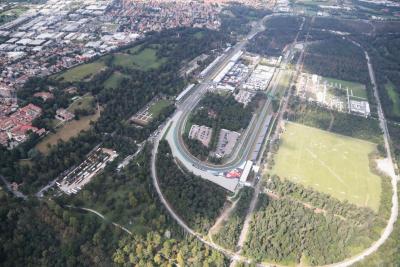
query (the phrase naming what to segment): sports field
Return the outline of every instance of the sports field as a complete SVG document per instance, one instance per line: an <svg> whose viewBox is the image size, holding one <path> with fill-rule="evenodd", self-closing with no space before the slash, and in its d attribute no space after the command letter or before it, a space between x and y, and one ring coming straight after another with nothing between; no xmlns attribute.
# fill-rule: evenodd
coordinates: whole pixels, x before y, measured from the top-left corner
<svg viewBox="0 0 400 267"><path fill-rule="evenodd" d="M361 206L367 206L378 212L380 202L381 188L381 178L370 171L368 155L376 149L376 145L372 143L356 139L335 134L325 131L298 124L287 122L285 130L279 150L275 158L275 164L273 168L272 173L313 188L319 191L330 195L341 200L347 200L351 203Z"/></svg>

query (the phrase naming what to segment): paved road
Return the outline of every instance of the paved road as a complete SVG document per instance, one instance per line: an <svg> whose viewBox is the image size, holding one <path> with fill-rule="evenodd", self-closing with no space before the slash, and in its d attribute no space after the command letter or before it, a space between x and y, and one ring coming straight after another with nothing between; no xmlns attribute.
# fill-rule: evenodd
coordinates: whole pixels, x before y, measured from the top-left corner
<svg viewBox="0 0 400 267"><path fill-rule="evenodd" d="M8 191L9 190L15 197L25 199L23 200L27 200L29 198L21 192L19 191L14 191L11 186L11 185L4 176L0 175L0 178L5 185Z"/></svg>

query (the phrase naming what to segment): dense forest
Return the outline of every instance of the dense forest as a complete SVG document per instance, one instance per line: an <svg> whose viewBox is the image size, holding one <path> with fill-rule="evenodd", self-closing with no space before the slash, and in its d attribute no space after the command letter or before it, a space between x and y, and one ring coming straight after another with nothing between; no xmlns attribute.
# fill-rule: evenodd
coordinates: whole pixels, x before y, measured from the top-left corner
<svg viewBox="0 0 400 267"><path fill-rule="evenodd" d="M113 168L107 168L105 172L100 174L94 179L82 190L78 194L62 198L63 203L69 203L75 206L93 208L106 216L109 220L118 222L137 234L144 234L151 231L159 231L163 229L167 223L167 216L156 207L160 206L154 190L152 186L150 171L150 151L151 147L148 144L139 155L135 159L132 164L130 164L124 169L118 172Z"/></svg>
<svg viewBox="0 0 400 267"><path fill-rule="evenodd" d="M327 30L343 32L350 33L357 35L362 34L368 34L372 32L373 28L372 24L365 21L359 20L343 19L331 17L315 17L312 24L313 28L323 30Z"/></svg>
<svg viewBox="0 0 400 267"><path fill-rule="evenodd" d="M213 236L213 240L220 245L225 248L231 249L232 251L236 251L236 246L238 242L240 234L243 228L243 224L252 198L254 193L254 189L250 187L243 187L239 193L239 197L238 202L230 215L228 219L223 225L221 229Z"/></svg>
<svg viewBox="0 0 400 267"><path fill-rule="evenodd" d="M369 84L369 77L367 63L363 51L358 47L349 41L337 37L327 40L319 41L308 46L306 52L304 63L304 70L310 73L314 73L325 77L329 77L349 81L359 82L363 84Z"/></svg>
<svg viewBox="0 0 400 267"><path fill-rule="evenodd" d="M320 193L293 182L274 176L268 176L264 182L269 194L260 196L258 206L252 220L250 233L244 248L245 254L259 261L264 260L280 263L287 265L302 263L308 265L322 265L337 262L353 254L355 249L361 249L366 247L379 237L389 215L391 206L390 194L381 200L381 206L378 214L367 208L361 208L347 202L342 202L325 194ZM391 187L389 179L383 179L384 192L389 192Z"/></svg>
<svg viewBox="0 0 400 267"><path fill-rule="evenodd" d="M318 192L310 188L307 188L302 185L290 181L286 179L282 179L274 175L267 178L266 187L270 190L276 193L281 197L287 197L298 200L302 202L311 204L312 206L317 207L333 214L335 214L352 221L356 224L364 224L371 228L369 235L372 238L379 236L379 229L372 229L372 225L382 228L385 224L390 215L391 199L389 198L382 197L380 208L377 214L369 208L356 206L345 201L340 201L335 198L323 193ZM387 178L382 178L382 186L384 192L390 192L390 180Z"/></svg>
<svg viewBox="0 0 400 267"><path fill-rule="evenodd" d="M250 232L244 247L244 253L258 261L266 260L281 263L287 265L296 264L301 262L306 265L322 265L339 261L351 255L352 255L352 248L362 248L369 244L373 241L364 237L368 235L370 230L369 225L355 225L351 222L340 218L331 213L320 213L308 208L301 202L286 197L277 199L269 198L262 198L258 210L254 215L250 227Z"/></svg>
<svg viewBox="0 0 400 267"><path fill-rule="evenodd" d="M128 237L120 241L119 248L113 255L114 262L121 266L207 266L214 267L225 266L230 263L225 259L223 255L211 249L192 237L189 237L185 240L181 241L172 238L168 238L168 233L164 234L153 232L149 232L145 237L139 236Z"/></svg>
<svg viewBox="0 0 400 267"><path fill-rule="evenodd" d="M224 204L227 193L222 187L217 186L211 182L201 178L185 172L177 166L172 154L169 146L166 141L162 141L159 146L157 162L158 177L161 189L168 200L174 208L187 223L191 227L195 230L202 233L206 233L213 224Z"/></svg>
<svg viewBox="0 0 400 267"><path fill-rule="evenodd" d="M356 39L363 45L370 55L374 70L380 97L385 114L387 118L397 121L400 121L400 111L399 107L400 91L400 80L399 76L400 68L400 55L399 51L400 39L397 34L391 34L391 28L387 29L384 28L375 36L360 36ZM398 29L396 33L400 33Z"/></svg>
<svg viewBox="0 0 400 267"><path fill-rule="evenodd" d="M150 147L146 147L143 152L125 169L118 173L112 169L108 168L76 196L64 197L44 201L30 200L26 201L18 200L10 196L4 191L0 191L0 197L2 204L0 215L2 223L0 227L0 239L3 243L0 253L0 266L131 266L138 263L140 267L151 263L155 266L190 262L194 265L223 266L226 260L223 255L213 250L191 237L183 235L181 228L170 218L162 207L154 190L149 170ZM68 205L90 208L102 213L106 219L102 220L96 215L85 212L80 212L75 208L68 208ZM116 222L126 227L132 232L132 237L110 223Z"/></svg>
<svg viewBox="0 0 400 267"><path fill-rule="evenodd" d="M26 201L22 203L8 195L4 191L0 191L0 196L2 204L0 210L0 239L2 243L0 251L0 265L5 266L99 266L112 266L112 260L110 256L118 245L118 241L124 234L110 224L102 222L94 215L83 214L64 208L53 201Z"/></svg>
<svg viewBox="0 0 400 267"><path fill-rule="evenodd" d="M269 56L281 56L283 50L286 46L294 41L297 34L299 30L301 23L301 17L283 17L272 17L266 21L266 30L256 35L251 41L248 46L248 51L259 54Z"/></svg>

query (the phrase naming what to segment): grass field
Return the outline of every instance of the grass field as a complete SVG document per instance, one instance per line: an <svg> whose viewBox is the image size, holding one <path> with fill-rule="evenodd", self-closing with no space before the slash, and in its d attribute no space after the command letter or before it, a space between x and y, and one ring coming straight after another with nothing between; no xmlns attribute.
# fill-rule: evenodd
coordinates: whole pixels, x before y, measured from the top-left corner
<svg viewBox="0 0 400 267"><path fill-rule="evenodd" d="M380 202L381 188L381 178L373 173L369 170L369 160L368 155L376 149L376 145L372 143L352 138L339 135L298 124L287 122L281 145L275 159L276 163L272 170L272 173L310 187L321 192L328 194L340 200L347 200L351 203L361 206L367 206L378 212Z"/></svg>
<svg viewBox="0 0 400 267"><path fill-rule="evenodd" d="M365 85L359 83L341 80L336 79L332 78L323 78L323 80L325 80L329 83L333 84L336 88L337 86L339 89L341 84L341 88L345 90L347 87L349 90L349 94L359 98L367 99L367 94Z"/></svg>
<svg viewBox="0 0 400 267"><path fill-rule="evenodd" d="M115 88L113 89L118 88L118 87L125 76L125 75L119 72L113 72L111 76L103 83L105 84L103 84L106 89Z"/></svg>
<svg viewBox="0 0 400 267"><path fill-rule="evenodd" d="M90 127L90 121L97 121L100 117L100 110L97 110L96 114L89 116L82 117L78 120L73 120L64 124L61 128L59 128L55 134L50 134L46 137L39 143L34 147L41 152L47 154L49 150L48 144L51 146L57 144L59 140L67 141L71 138L76 136L82 131L88 130Z"/></svg>
<svg viewBox="0 0 400 267"><path fill-rule="evenodd" d="M91 63L79 65L79 66L69 69L61 73L54 76L53 77L53 78L67 82L76 82L81 81L85 79L89 79L94 75L101 71L102 70L106 67L102 61L98 60L96 61Z"/></svg>
<svg viewBox="0 0 400 267"><path fill-rule="evenodd" d="M94 102L94 98L92 95L88 94L87 94L74 101L68 108L67 110L73 113L78 109L82 109L90 111L90 110L94 110L95 106L93 102Z"/></svg>
<svg viewBox="0 0 400 267"><path fill-rule="evenodd" d="M392 114L396 116L400 116L400 96L398 92L397 92L393 83L389 82L385 85L385 88L393 104L392 109Z"/></svg>
<svg viewBox="0 0 400 267"><path fill-rule="evenodd" d="M22 6L21 6L17 6L15 7L10 9L6 11L0 13L0 16L19 16L25 12L30 8Z"/></svg>
<svg viewBox="0 0 400 267"><path fill-rule="evenodd" d="M166 60L162 58L158 58L156 54L157 50L153 48L146 48L138 52L138 49L133 48L128 51L131 51L131 54L125 53L119 53L114 55L114 59L113 63L118 66L131 68L134 69L138 69L146 71L152 69L156 69L160 67Z"/></svg>
<svg viewBox="0 0 400 267"><path fill-rule="evenodd" d="M157 45L150 45L141 51L142 44L132 48L126 49L121 52L113 54L113 59L112 63L116 66L147 71L152 69L156 69L166 62L166 58L158 58L156 54L157 52ZM105 62L111 55L107 55L93 62L80 65L62 72L59 74L53 75L52 78L58 80L66 82L77 82L85 80L88 80L98 73L106 68ZM123 78L118 75L120 74L113 73L107 81L103 84L109 88L118 86L119 80Z"/></svg>

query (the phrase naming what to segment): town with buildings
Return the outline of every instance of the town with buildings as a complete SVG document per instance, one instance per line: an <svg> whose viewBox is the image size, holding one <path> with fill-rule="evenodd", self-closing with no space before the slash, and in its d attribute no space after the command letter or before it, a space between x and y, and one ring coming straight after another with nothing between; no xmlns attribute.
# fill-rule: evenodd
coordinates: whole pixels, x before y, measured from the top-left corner
<svg viewBox="0 0 400 267"><path fill-rule="evenodd" d="M31 125L32 121L42 114L36 110L32 119L25 117L20 119L21 113L26 114L26 109L30 110L31 105L26 108L20 107L16 95L16 90L21 87L32 77L45 77L73 67L127 45L143 37L149 32L159 31L170 28L183 27L194 27L216 29L220 28L220 21L218 15L220 8L213 3L204 4L196 2L176 1L112 1L108 0L100 1L91 0L87 1L73 0L60 1L56 0L50 0L43 4L32 5L17 18L0 25L0 38L5 41L0 43L0 106L1 144L7 147L12 148L28 139L30 133L44 134L45 129L37 129ZM55 118L61 121L68 121L74 118L74 114L64 109L59 109ZM194 61L189 63L185 73L190 74L197 66L198 60L203 60L208 56L202 55ZM46 101L53 98L51 92L37 92L35 96ZM0 8L4 9L9 6L3 4Z"/></svg>

